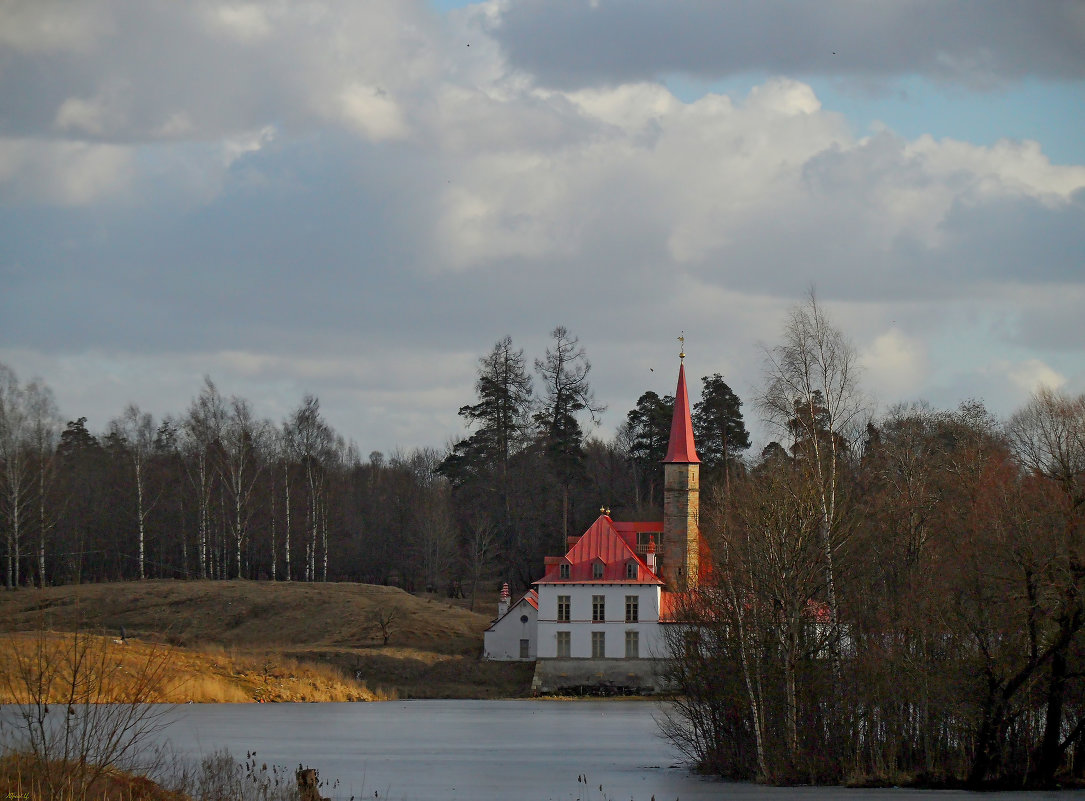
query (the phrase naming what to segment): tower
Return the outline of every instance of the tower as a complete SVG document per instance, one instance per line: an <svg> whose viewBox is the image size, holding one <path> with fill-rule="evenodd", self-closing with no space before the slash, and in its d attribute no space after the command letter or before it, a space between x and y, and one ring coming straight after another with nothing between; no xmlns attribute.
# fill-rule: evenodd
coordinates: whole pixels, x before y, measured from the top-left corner
<svg viewBox="0 0 1085 801"><path fill-rule="evenodd" d="M684 351L683 347L667 454L664 460L664 503L662 579L669 591L683 591L696 587L699 574L699 460L696 452L687 390L684 372Z"/></svg>

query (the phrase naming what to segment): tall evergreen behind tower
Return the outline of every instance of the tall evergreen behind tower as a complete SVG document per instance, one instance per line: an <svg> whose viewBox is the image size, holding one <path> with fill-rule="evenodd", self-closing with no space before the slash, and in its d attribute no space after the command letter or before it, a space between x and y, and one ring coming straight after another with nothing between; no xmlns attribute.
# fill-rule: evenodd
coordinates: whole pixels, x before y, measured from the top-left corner
<svg viewBox="0 0 1085 801"><path fill-rule="evenodd" d="M699 459L696 452L683 362L680 367L667 455L664 460L664 517L662 575L667 590L680 592L696 587L699 574ZM684 360L684 352L679 356Z"/></svg>

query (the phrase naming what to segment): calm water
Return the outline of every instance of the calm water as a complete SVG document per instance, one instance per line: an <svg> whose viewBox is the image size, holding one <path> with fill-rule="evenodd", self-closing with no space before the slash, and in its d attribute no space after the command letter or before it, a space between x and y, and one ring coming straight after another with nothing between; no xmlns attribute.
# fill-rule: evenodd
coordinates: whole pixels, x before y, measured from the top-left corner
<svg viewBox="0 0 1085 801"><path fill-rule="evenodd" d="M407 701L398 703L190 705L175 708L166 735L179 752L195 757L225 746L238 758L255 750L258 761L296 767L299 762L318 769L322 779L338 779L340 785L328 794L337 799L374 798L408 801L628 801L703 801L721 799L740 801L782 801L786 799L866 801L899 801L990 798L961 792L929 792L898 790L862 791L831 788L770 788L691 777L669 744L658 736L653 702L472 701ZM998 794L1019 801L1043 798L1081 798L1084 794Z"/></svg>

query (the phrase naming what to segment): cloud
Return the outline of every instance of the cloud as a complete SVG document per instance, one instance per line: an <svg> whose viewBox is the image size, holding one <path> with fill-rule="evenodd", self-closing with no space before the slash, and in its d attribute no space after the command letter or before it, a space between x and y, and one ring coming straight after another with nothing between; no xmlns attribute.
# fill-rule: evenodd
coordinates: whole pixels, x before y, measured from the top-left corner
<svg viewBox="0 0 1085 801"><path fill-rule="evenodd" d="M358 84L352 84L342 91L339 98L339 105L342 116L350 126L372 141L380 141L403 138L409 131L401 108L391 96L380 88Z"/></svg>
<svg viewBox="0 0 1085 801"><path fill-rule="evenodd" d="M207 7L205 11L209 24L213 27L242 42L253 42L267 38L272 32L273 28L268 9L253 3L242 3Z"/></svg>
<svg viewBox="0 0 1085 801"><path fill-rule="evenodd" d="M600 434L611 432L645 389L673 392L676 336L686 329L691 375L719 373L749 402L760 379L760 344L776 340L791 300L813 283L842 328L864 345L869 382L887 402L939 390L952 403L975 388L1007 400L1043 364L1073 385L1085 376L1079 326L1085 283L1085 165L1052 163L1038 143L1003 140L988 145L891 131L861 134L811 84L792 75L759 80L749 91L706 94L689 103L652 78L682 14L659 20L662 46L641 53L641 79L546 81L524 72L502 26L528 12L541 16L596 13L572 4L490 3L440 15L423 2L130 5L109 0L86 0L97 25L76 43L8 49L0 83L0 239L3 243L0 337L22 374L42 374L72 414L94 407L115 415L130 398L160 413L178 410L208 372L229 391L268 401L267 416L281 417L305 390L319 394L345 432L385 451L397 444L439 444L461 428L454 411L471 397L475 359L506 332L531 356L542 355L550 329L561 323L580 336L593 360L597 395L611 406ZM894 7L858 8L843 26L884 26ZM634 34L659 4L631 5L618 36ZM690 20L706 26L728 6L687 7ZM974 310L997 306L997 326ZM600 0L595 11L613 21L615 8ZM760 6L731 6L750 16L761 20ZM772 51L778 31L769 25L762 34ZM798 5L796 25L813 14Z"/></svg>
<svg viewBox="0 0 1085 801"><path fill-rule="evenodd" d="M1038 359L1028 359L1023 362L1004 366L1007 376L1022 392L1031 393L1044 386L1054 389L1058 389L1066 383L1066 377Z"/></svg>
<svg viewBox="0 0 1085 801"><path fill-rule="evenodd" d="M48 53L65 52L84 53L94 48L111 30L110 22L101 16L89 3L70 4L53 0L9 0L0 6L0 45L25 53Z"/></svg>
<svg viewBox="0 0 1085 801"><path fill-rule="evenodd" d="M917 387L923 386L929 376L929 359L923 342L917 337L907 335L897 328L892 328L878 336L865 348L861 351L860 362L863 368L865 383L873 389L879 397L897 399L913 397Z"/></svg>
<svg viewBox="0 0 1085 801"><path fill-rule="evenodd" d="M1030 76L1076 80L1085 76L1085 9L1073 0L1028 5L1008 0L978 4L961 0L951 0L932 5L922 0L858 4L842 0L814 3L794 3L783 0L742 0L727 3L695 2L691 0L647 0L632 4L618 0L520 0L493 5L491 33L500 43L511 65L532 75L540 84L566 88L645 81L678 71L711 79L744 72L875 77L891 77L917 74L972 86L986 86Z"/></svg>
<svg viewBox="0 0 1085 801"><path fill-rule="evenodd" d="M4 96L4 129L9 136L58 135L102 139L115 143L152 142L165 138L205 142L270 125L302 133L320 130L332 119L370 140L400 137L403 125L398 99L403 92L425 93L440 69L448 33L436 27L436 14L421 0L380 0L370 3L327 2L234 3L211 0L189 3L133 4L119 0L85 0L76 6L43 2L6 4L0 12L0 47L5 49L4 71L0 71L0 96Z"/></svg>
<svg viewBox="0 0 1085 801"><path fill-rule="evenodd" d="M123 193L130 187L135 173L134 156L130 148L81 142L54 142L18 139L0 139L0 203L8 204L43 203L65 206L80 206Z"/></svg>

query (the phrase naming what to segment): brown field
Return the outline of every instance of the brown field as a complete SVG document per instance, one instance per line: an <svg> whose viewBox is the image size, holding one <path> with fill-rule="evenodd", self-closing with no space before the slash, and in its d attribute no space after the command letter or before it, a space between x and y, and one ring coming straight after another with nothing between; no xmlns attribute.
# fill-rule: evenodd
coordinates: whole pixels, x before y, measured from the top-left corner
<svg viewBox="0 0 1085 801"><path fill-rule="evenodd" d="M138 665L152 649L167 649L162 680L163 701L312 701L373 700L400 697L512 697L526 695L531 677L530 665L491 663L478 660L489 615L476 614L444 599L416 597L395 588L371 585L233 581L211 582L155 581L81 585L0 593L0 630L8 641L0 656L0 670L9 673L15 651L26 653L37 640L32 632L48 631L55 640L78 629L101 638L121 664ZM390 617L387 646L378 620ZM122 625L128 642L119 643Z"/></svg>

